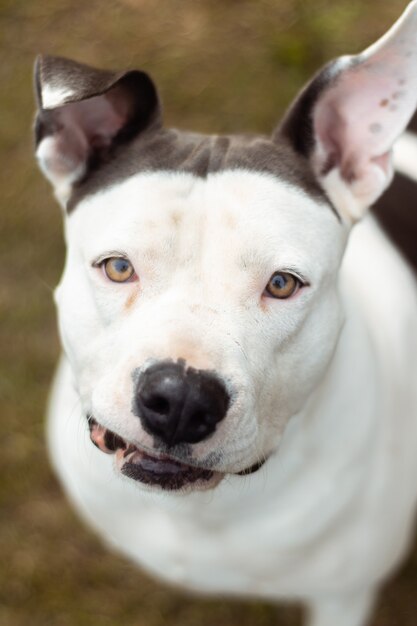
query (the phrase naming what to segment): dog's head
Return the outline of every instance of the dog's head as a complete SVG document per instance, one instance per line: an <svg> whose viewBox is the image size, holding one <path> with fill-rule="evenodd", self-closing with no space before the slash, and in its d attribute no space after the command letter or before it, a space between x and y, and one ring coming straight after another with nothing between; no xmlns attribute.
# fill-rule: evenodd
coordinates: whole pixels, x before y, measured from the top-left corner
<svg viewBox="0 0 417 626"><path fill-rule="evenodd" d="M36 123L37 155L41 168L52 183L65 212L68 251L64 274L56 293L61 335L94 442L104 451L114 452L121 472L144 483L168 489L212 487L225 473L249 473L276 449L289 418L303 411L332 359L343 320L338 291L338 272L351 226L386 188L392 177L391 146L412 115L417 101L416 44L417 6L414 2L389 33L361 55L340 58L326 66L303 90L272 137L208 136L166 129L163 125L159 98L152 80L142 71L115 73L93 69L62 58L40 57L35 71L39 109Z"/></svg>

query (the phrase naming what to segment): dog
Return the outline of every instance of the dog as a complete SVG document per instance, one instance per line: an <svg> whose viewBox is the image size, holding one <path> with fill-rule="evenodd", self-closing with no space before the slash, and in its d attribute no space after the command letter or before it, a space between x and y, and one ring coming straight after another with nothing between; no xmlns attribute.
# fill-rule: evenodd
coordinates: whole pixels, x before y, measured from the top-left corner
<svg viewBox="0 0 417 626"><path fill-rule="evenodd" d="M64 58L38 57L35 70L38 111L35 125L38 161L64 211L67 254L64 272L55 295L64 354L56 376L49 407L48 436L51 459L67 493L81 515L108 544L157 577L199 593L298 600L308 605L308 626L363 626L367 624L379 587L403 556L411 539L417 494L417 389L411 380L417 370L417 293L414 272L368 210L390 184L395 166L417 182L417 138L405 130L417 104L417 4L414 0L388 33L360 55L342 57L328 64L303 89L272 136L210 136L164 128L158 91L150 77L142 71L113 72L95 69Z"/></svg>

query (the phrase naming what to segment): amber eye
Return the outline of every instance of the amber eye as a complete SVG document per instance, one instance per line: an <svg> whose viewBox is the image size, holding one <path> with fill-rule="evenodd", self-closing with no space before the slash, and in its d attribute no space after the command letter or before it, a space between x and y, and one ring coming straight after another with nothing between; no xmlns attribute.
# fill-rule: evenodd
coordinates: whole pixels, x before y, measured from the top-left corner
<svg viewBox="0 0 417 626"><path fill-rule="evenodd" d="M265 289L265 295L275 298L284 299L288 298L296 292L302 283L297 277L292 274L285 272L276 272L271 277Z"/></svg>
<svg viewBox="0 0 417 626"><path fill-rule="evenodd" d="M102 262L102 266L106 275L111 281L120 283L127 282L134 274L134 269L132 265L129 260L124 258L118 257L112 257L107 259Z"/></svg>

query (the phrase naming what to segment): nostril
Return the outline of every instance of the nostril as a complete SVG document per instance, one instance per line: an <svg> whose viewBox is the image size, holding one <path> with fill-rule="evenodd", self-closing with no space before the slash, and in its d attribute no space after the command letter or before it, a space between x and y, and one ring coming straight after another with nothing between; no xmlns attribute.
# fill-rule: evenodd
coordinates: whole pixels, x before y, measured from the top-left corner
<svg viewBox="0 0 417 626"><path fill-rule="evenodd" d="M210 432L215 426L219 420L203 409L198 409L190 414L187 421L187 431L190 441L198 441Z"/></svg>
<svg viewBox="0 0 417 626"><path fill-rule="evenodd" d="M160 395L156 395L148 398L143 398L142 401L143 405L149 410L164 416L169 415L170 411L170 404L168 400L164 397Z"/></svg>

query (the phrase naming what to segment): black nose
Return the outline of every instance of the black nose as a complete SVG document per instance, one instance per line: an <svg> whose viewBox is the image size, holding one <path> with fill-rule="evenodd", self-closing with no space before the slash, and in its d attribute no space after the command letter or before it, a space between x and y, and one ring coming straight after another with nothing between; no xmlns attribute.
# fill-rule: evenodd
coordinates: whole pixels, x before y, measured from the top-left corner
<svg viewBox="0 0 417 626"><path fill-rule="evenodd" d="M190 368L186 368L184 361L180 360L176 363L169 361L162 361L151 366L140 375L137 383L135 403L144 429L149 433L157 436L170 446L183 442L194 443L201 441L213 433L218 422L225 417L229 405L230 399L225 387L219 378L207 371Z"/></svg>

